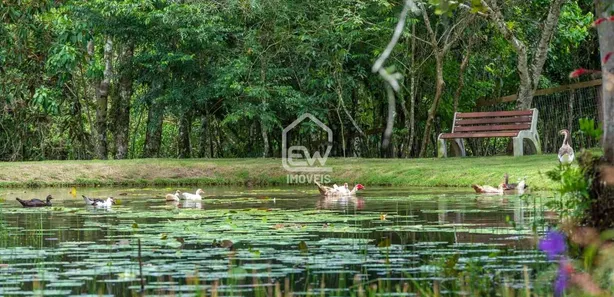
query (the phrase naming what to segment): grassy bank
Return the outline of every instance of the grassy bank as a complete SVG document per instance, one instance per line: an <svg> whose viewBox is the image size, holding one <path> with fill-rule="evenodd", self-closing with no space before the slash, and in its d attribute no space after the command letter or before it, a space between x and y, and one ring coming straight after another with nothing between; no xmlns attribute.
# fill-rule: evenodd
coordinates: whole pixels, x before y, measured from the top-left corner
<svg viewBox="0 0 614 297"><path fill-rule="evenodd" d="M0 163L0 187L72 186L113 186L220 185L242 184L255 185L286 185L287 173L282 167L280 159L192 159L186 160L164 159L139 159L141 160L81 161L56 161ZM520 176L527 176L529 185L535 189L552 189L552 185L542 173L557 166L557 159L555 155L515 157L506 156L496 157L433 159L329 159L326 165L332 167L331 181L338 183L346 181L350 183L358 182L369 185L469 187L472 183L496 185L500 183L505 172L509 173L512 183Z"/></svg>

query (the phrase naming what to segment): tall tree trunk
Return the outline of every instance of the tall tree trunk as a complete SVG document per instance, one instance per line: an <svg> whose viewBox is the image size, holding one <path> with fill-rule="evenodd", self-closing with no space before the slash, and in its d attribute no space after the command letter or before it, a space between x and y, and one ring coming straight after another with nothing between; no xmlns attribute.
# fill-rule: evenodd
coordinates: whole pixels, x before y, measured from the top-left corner
<svg viewBox="0 0 614 297"><path fill-rule="evenodd" d="M407 152L407 157L410 157L413 149L415 137L415 118L416 86L415 81L416 75L415 62L416 28L415 23L412 23L412 29L411 52L411 61L410 68L412 69L410 75L410 90L409 98L410 102L409 119L409 138Z"/></svg>
<svg viewBox="0 0 614 297"><path fill-rule="evenodd" d="M262 121L260 123L261 131L263 142L263 153L262 157L265 158L268 156L269 152L269 140L267 130L265 126Z"/></svg>
<svg viewBox="0 0 614 297"><path fill-rule="evenodd" d="M614 164L614 58L610 58L604 63L602 62L602 75L603 84L602 91L603 113L603 121L604 135L602 140L602 144L604 151L604 155L610 164ZM598 27L598 32L601 57L603 61L610 54L614 52L614 22L608 21L601 23ZM605 0L596 0L596 15L599 17L609 17L609 13L607 12L607 8L611 1Z"/></svg>
<svg viewBox="0 0 614 297"><path fill-rule="evenodd" d="M179 123L179 138L178 140L179 158L191 158L190 135L191 121L188 113L184 113L181 117Z"/></svg>
<svg viewBox="0 0 614 297"><path fill-rule="evenodd" d="M162 134L163 123L164 115L164 107L161 103L156 103L154 98L154 102L150 104L148 114L146 132L145 146L144 148L143 157L148 158L156 158L160 156L160 150Z"/></svg>
<svg viewBox="0 0 614 297"><path fill-rule="evenodd" d="M426 155L427 145L430 138L431 126L435 117L442 96L445 83L443 76L443 57L439 53L435 55L436 63L436 93L428 113L427 122L426 120L423 136L419 157L423 158Z"/></svg>
<svg viewBox="0 0 614 297"><path fill-rule="evenodd" d="M122 57L122 69L119 81L119 96L115 98L114 107L114 123L115 127L114 131L115 137L116 159L123 159L127 158L128 154L129 138L130 118L131 99L133 92L132 61L134 53L134 42L130 42L125 46L121 55Z"/></svg>
<svg viewBox="0 0 614 297"><path fill-rule="evenodd" d="M95 87L96 101L96 154L98 159L105 160L108 158L108 148L107 137L108 127L107 123L108 105L109 90L113 73L112 63L113 55L113 43L110 37L107 36L104 47L104 53L103 57L105 66L103 74L103 79L101 82L97 82L97 86ZM91 48L91 54L93 58L93 40L88 48Z"/></svg>
<svg viewBox="0 0 614 297"><path fill-rule="evenodd" d="M201 123L199 139L199 155L197 155L201 158L205 158L208 156L207 153L207 149L210 137L207 136L209 136L208 129L208 118L206 114L201 115Z"/></svg>

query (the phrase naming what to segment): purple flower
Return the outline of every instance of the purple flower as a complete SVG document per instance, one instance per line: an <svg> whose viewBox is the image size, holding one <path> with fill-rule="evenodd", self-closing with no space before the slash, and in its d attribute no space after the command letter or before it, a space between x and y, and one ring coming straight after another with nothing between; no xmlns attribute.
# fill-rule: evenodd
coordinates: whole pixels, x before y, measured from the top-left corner
<svg viewBox="0 0 614 297"><path fill-rule="evenodd" d="M557 277L554 283L554 296L562 296L564 291L567 287L570 279L573 268L566 259L560 260L559 267Z"/></svg>
<svg viewBox="0 0 614 297"><path fill-rule="evenodd" d="M555 231L548 231L545 237L539 243L539 249L546 253L549 260L554 260L558 255L562 255L566 250L566 244L565 235L559 232Z"/></svg>

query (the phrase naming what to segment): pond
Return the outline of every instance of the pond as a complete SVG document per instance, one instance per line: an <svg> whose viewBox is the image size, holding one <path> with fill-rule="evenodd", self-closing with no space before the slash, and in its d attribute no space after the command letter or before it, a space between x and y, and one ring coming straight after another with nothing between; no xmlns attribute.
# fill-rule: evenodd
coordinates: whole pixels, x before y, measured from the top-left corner
<svg viewBox="0 0 614 297"><path fill-rule="evenodd" d="M487 289L499 285L517 289L533 286L537 268L546 264L544 256L535 250L535 235L544 232L544 195L477 196L468 189L369 188L354 198L322 199L314 187L258 188L206 187L204 201L170 203L164 201L164 194L175 192L170 188L125 189L117 188L77 189L76 198L71 195L71 189L3 189L0 194L0 296L40 295L51 296L84 295L101 296L134 296L140 294L142 280L146 296L281 296L281 291L299 295L355 296L368 292L382 296L410 295L421 290L440 290L443 295L465 294L479 288L460 288L455 280L460 275L477 278ZM97 197L113 196L121 200L110 209L93 209L84 205L81 194ZM53 208L23 209L14 198L43 198L48 194L54 195Z"/></svg>

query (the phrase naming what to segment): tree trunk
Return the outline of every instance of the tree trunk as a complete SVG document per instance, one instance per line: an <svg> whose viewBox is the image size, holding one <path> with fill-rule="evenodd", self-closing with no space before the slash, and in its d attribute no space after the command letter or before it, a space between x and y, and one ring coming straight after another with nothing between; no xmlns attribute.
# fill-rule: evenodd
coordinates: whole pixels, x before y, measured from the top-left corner
<svg viewBox="0 0 614 297"><path fill-rule="evenodd" d="M269 140L267 130L265 126L261 120L260 124L261 128L261 132L263 141L263 153L262 157L265 158L268 156L269 146Z"/></svg>
<svg viewBox="0 0 614 297"><path fill-rule="evenodd" d="M464 87L464 74L469 64L471 53L472 46L473 46L474 39L472 36L469 40L465 54L461 63L459 71L459 75L458 86L454 95L454 102L453 111L455 114L458 110L459 101L462 94L462 91Z"/></svg>
<svg viewBox="0 0 614 297"><path fill-rule="evenodd" d="M160 157L160 148L161 144L163 123L164 115L164 107L162 104L156 103L154 98L154 101L149 107L147 123L146 132L145 146L144 148L143 157L148 158L155 158Z"/></svg>
<svg viewBox="0 0 614 297"><path fill-rule="evenodd" d="M201 118L201 123L199 139L199 155L197 155L201 158L205 158L208 156L207 153L207 149L209 141L208 132L208 119L206 114L203 114Z"/></svg>
<svg viewBox="0 0 614 297"><path fill-rule="evenodd" d="M604 155L610 164L614 164L614 58L609 58L609 60L602 64L602 78L603 82L602 91L603 113L603 125L604 133L602 141L602 145L604 150ZM597 26L598 32L602 62L610 53L614 52L614 22L606 21ZM609 17L607 10L610 1L606 0L596 0L596 17Z"/></svg>
<svg viewBox="0 0 614 297"><path fill-rule="evenodd" d="M189 116L186 112L185 114L181 116L179 123L179 140L178 144L179 154L179 158L191 158L190 138L190 134L191 120L190 121Z"/></svg>
<svg viewBox="0 0 614 297"><path fill-rule="evenodd" d="M129 139L130 117L131 99L133 92L132 66L131 65L134 52L134 44L131 42L125 46L122 54L122 68L121 75L119 79L119 96L115 98L113 106L114 110L114 120L115 130L114 128L115 137L116 159L127 159Z"/></svg>
<svg viewBox="0 0 614 297"><path fill-rule="evenodd" d="M412 25L412 44L411 49L412 53L411 60L411 66L412 70L410 74L410 97L409 95L410 103L409 135L408 150L408 157L410 156L413 149L415 137L415 120L416 84L415 85L416 72L414 68L415 66L415 49L416 39L415 35L416 33L415 22Z"/></svg>
<svg viewBox="0 0 614 297"><path fill-rule="evenodd" d="M108 102L109 91L111 82L111 78L113 74L112 64L113 52L113 43L110 37L107 37L104 47L104 56L103 56L105 67L103 74L103 80L97 84L95 89L96 97L96 154L98 159L105 160L108 158L108 151L107 136L108 128L107 124ZM91 50L92 57L94 53L93 48L93 41L90 47Z"/></svg>
<svg viewBox="0 0 614 297"><path fill-rule="evenodd" d="M435 57L436 61L436 93L428 113L427 122L426 120L423 136L419 157L424 158L426 154L427 146L428 142L430 138L431 126L436 114L439 104L441 98L443 93L443 89L445 85L445 82L443 78L443 56L438 52Z"/></svg>

